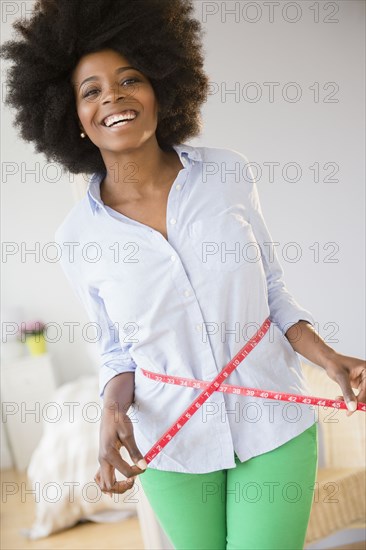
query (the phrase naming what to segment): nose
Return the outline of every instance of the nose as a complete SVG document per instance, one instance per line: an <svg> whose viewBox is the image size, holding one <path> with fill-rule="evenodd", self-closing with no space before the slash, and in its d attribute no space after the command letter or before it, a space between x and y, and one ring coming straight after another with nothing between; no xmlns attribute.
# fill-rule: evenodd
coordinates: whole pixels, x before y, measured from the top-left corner
<svg viewBox="0 0 366 550"><path fill-rule="evenodd" d="M103 105L106 103L118 101L127 99L134 95L136 91L135 86L128 86L128 89L118 82L113 83L115 84L109 86L107 91L106 91L102 100Z"/></svg>
<svg viewBox="0 0 366 550"><path fill-rule="evenodd" d="M108 91L104 94L104 97L102 103L115 102L113 101L120 100L123 96L125 94L122 94L120 89L119 86L111 86L113 87L109 87Z"/></svg>

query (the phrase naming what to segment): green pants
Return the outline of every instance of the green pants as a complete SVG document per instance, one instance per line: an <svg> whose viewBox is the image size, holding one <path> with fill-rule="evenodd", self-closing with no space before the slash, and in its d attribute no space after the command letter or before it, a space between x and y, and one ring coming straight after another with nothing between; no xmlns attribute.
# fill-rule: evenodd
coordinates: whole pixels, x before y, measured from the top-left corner
<svg viewBox="0 0 366 550"><path fill-rule="evenodd" d="M275 449L241 463L235 454L236 467L203 474L192 474L163 471L149 468L138 478L161 526L177 550L249 550L260 549L297 550L303 549L313 499L318 461L318 430L316 422L301 434Z"/></svg>

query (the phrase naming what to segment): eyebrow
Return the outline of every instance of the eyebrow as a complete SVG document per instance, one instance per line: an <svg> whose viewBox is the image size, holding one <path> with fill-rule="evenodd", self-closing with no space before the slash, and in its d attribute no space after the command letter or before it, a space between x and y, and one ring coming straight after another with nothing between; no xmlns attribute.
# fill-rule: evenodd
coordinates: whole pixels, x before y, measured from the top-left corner
<svg viewBox="0 0 366 550"><path fill-rule="evenodd" d="M137 70L139 70L132 66L128 66L124 67L121 67L117 69L116 69L115 73L118 74L130 69ZM99 77L96 75L86 78L80 85L79 87L79 91L81 87L85 82L92 80L99 80Z"/></svg>

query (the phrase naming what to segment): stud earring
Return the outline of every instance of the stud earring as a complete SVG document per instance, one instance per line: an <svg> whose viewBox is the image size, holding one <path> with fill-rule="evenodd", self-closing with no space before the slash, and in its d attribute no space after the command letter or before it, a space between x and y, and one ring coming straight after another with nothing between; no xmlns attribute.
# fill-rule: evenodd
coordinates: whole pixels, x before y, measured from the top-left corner
<svg viewBox="0 0 366 550"><path fill-rule="evenodd" d="M85 138L86 136L84 132L81 132L80 134L81 138Z"/></svg>

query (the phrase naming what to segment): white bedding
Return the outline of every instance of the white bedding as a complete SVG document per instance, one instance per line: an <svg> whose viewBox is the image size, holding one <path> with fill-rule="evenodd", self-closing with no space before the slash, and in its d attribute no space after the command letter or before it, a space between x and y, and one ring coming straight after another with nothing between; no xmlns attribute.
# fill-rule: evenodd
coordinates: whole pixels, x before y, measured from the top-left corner
<svg viewBox="0 0 366 550"><path fill-rule="evenodd" d="M43 437L32 455L27 471L28 479L27 489L36 490L36 517L31 529L22 529L22 534L31 539L38 539L60 530L71 527L81 520L86 520L106 522L111 521L120 521L137 513L136 508L138 495L135 487L121 495L113 495L113 499L101 492L93 479L99 466L98 459L100 417L102 402L98 393L98 376L80 376L75 381L60 386L48 401L57 404L47 409L48 419L55 418L56 422L44 421ZM121 448L122 456L128 463L132 463L125 448ZM123 475L116 471L116 480L124 479Z"/></svg>

